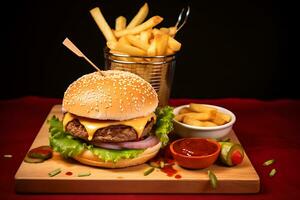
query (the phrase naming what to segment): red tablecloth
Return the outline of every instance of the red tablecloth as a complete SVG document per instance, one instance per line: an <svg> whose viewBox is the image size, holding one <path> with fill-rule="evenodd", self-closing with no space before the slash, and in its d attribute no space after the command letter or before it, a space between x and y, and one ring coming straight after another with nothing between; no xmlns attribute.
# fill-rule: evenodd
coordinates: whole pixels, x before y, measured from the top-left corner
<svg viewBox="0 0 300 200"><path fill-rule="evenodd" d="M0 199L73 199L92 199L96 198L101 199L121 199L125 200L130 199L171 199L173 200L186 198L191 199L244 199L300 199L300 163L299 159L300 151L300 100L285 100L263 101L248 99L226 99L206 100L174 99L170 101L171 105L175 106L192 102L197 102L213 104L223 106L233 111L237 115L237 120L234 129L258 173L261 179L261 192L257 194L245 195L215 195L211 194L203 195L199 194L181 195L175 194L171 195L161 194L103 194L67 194L63 195L57 194L16 194L14 190L14 176L25 154L29 148L47 115L53 105L61 103L60 99L54 99L35 97L25 97L18 99L0 101L0 156L1 163L0 167L1 171L0 186ZM276 162L273 166L279 171L273 178L267 177L271 167L263 167L262 164L266 159L275 158ZM13 158L3 158L4 154L12 154Z"/></svg>

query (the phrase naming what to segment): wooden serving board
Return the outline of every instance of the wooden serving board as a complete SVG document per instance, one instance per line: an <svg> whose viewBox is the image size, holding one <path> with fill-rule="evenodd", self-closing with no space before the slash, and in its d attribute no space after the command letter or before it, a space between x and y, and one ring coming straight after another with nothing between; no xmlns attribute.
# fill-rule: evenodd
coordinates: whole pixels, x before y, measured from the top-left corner
<svg viewBox="0 0 300 200"><path fill-rule="evenodd" d="M147 176L144 176L144 171L150 167L146 164L120 169L106 169L93 167L82 165L74 161L69 161L62 159L59 155L54 155L53 158L42 163L28 163L22 162L15 176L16 192L44 193L255 193L259 192L260 186L260 182L259 177L256 172L249 159L246 154L242 164L234 167L227 167L215 165L208 168L216 174L218 181L218 186L216 190L211 188L207 174L208 169L196 170L190 170L184 169L176 165L174 167L182 177L178 179L174 176L170 177L158 169ZM52 109L36 137L31 147L34 148L43 145L48 145L48 126L46 122L53 114L60 118L62 117L61 109L61 105L55 105ZM60 167L63 172L53 177L49 177L48 173ZM82 173L90 171L91 175L86 177L77 177L78 173ZM233 130L229 137L234 141L239 142ZM66 175L66 172L72 172L73 176Z"/></svg>

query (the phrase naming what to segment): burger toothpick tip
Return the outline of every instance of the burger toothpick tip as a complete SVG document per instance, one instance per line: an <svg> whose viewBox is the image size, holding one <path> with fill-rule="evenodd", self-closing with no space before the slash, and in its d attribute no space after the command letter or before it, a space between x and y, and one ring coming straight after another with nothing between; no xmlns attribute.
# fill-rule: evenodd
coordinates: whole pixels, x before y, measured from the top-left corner
<svg viewBox="0 0 300 200"><path fill-rule="evenodd" d="M63 40L63 45L65 46L75 54L79 57L83 58L92 66L103 76L105 76L103 72L89 59L80 51L72 41L67 38L65 38L64 42Z"/></svg>

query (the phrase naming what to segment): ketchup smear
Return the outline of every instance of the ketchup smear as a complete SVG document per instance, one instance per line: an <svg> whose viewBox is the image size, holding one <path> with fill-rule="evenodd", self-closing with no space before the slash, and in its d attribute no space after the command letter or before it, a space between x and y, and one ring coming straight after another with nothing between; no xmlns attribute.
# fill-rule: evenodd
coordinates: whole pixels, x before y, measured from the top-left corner
<svg viewBox="0 0 300 200"><path fill-rule="evenodd" d="M178 174L174 177L177 179L180 179L181 177L182 176Z"/></svg>
<svg viewBox="0 0 300 200"><path fill-rule="evenodd" d="M176 171L173 167L174 164L169 164L171 165L166 165L160 170L163 172L167 174L167 176L171 176L170 177L177 173L177 169Z"/></svg>
<svg viewBox="0 0 300 200"><path fill-rule="evenodd" d="M64 173L69 176L71 176L73 173L69 171L69 172Z"/></svg>
<svg viewBox="0 0 300 200"><path fill-rule="evenodd" d="M167 176L171 177L175 175L176 180L181 178L181 175L177 174L178 172L177 170L173 168L174 164L175 164L175 160L173 158L169 149L169 146L168 146L163 150L161 150L157 156L152 160L155 162L160 163L160 161L164 161L165 164L163 168L161 168L161 171L165 173Z"/></svg>

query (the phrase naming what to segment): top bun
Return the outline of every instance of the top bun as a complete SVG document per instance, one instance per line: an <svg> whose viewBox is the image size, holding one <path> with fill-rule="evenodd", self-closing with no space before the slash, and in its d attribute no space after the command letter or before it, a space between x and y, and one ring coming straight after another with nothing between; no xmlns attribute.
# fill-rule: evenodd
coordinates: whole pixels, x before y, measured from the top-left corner
<svg viewBox="0 0 300 200"><path fill-rule="evenodd" d="M87 74L74 81L67 89L64 95L63 102L63 110L79 116L101 120L126 120L146 116L155 111L155 110L158 105L158 99L157 94L150 84L140 77L132 73L115 70L109 70L101 72L105 75L103 76L98 72Z"/></svg>

